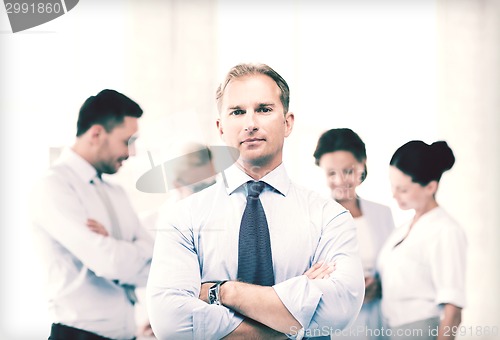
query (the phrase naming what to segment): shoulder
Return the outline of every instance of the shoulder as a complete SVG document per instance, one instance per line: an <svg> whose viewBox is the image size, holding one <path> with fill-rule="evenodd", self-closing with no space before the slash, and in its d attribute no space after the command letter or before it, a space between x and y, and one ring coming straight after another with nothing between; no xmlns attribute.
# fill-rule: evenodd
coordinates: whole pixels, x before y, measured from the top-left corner
<svg viewBox="0 0 500 340"><path fill-rule="evenodd" d="M392 230L394 226L393 218L391 209L387 206L379 203L367 200L360 198L360 204L362 212L368 219L372 219L377 221L378 224L381 220L386 225Z"/></svg>
<svg viewBox="0 0 500 340"><path fill-rule="evenodd" d="M464 231L460 224L450 215L447 211L440 207L437 207L438 210L433 213L432 217L429 222L429 227L436 232L436 240L447 242L451 240L455 240L458 242L465 244L466 242L466 236Z"/></svg>
<svg viewBox="0 0 500 340"><path fill-rule="evenodd" d="M38 177L35 182L34 187L37 190L48 189L52 190L56 190L62 186L66 186L71 185L71 179L72 175L70 169L64 164L58 164L46 170L40 175Z"/></svg>
<svg viewBox="0 0 500 340"><path fill-rule="evenodd" d="M433 211L428 212L430 215L428 219L428 223L433 225L437 229L445 229L445 230L449 229L453 230L454 229L459 229L461 228L459 224L447 211L440 207L438 207Z"/></svg>
<svg viewBox="0 0 500 340"><path fill-rule="evenodd" d="M359 198L360 202L361 208L364 212L376 212L386 214L391 214L391 210L388 206L372 201L361 198Z"/></svg>

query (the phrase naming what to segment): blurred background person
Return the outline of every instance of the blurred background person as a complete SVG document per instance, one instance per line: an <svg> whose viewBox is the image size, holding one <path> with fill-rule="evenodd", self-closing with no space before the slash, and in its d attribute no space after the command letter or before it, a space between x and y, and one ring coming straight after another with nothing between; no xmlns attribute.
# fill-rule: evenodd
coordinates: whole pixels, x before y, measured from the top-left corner
<svg viewBox="0 0 500 340"><path fill-rule="evenodd" d="M359 251L362 262L365 278L365 297L361 311L357 319L350 329L343 330L343 337L335 336L335 339L345 337L351 339L383 339L379 332L382 326L382 320L380 305L381 291L379 278L375 270L376 259L382 246L394 228L394 224L390 208L380 204L360 198L356 193L356 188L363 182L367 175L367 159L365 145L359 136L350 129L344 128L328 130L320 136L314 155L316 164L322 168L325 172L327 183L331 191L331 197L351 212L356 226L359 246Z"/></svg>
<svg viewBox="0 0 500 340"><path fill-rule="evenodd" d="M163 174L166 180L166 187L168 187L165 200L158 209L152 209L145 212L140 215L141 220L146 229L154 236L157 220L174 204L178 201L204 189L215 183L215 177L216 173L212 151L206 145L195 142L183 143L178 149L179 156L163 163L162 168ZM162 177L157 185L165 185Z"/></svg>
<svg viewBox="0 0 500 340"><path fill-rule="evenodd" d="M139 119L143 112L139 105L124 95L113 90L103 90L85 101L79 112L75 142L72 147L65 150L55 164L35 185L31 202L34 238L46 275L46 288L52 325L49 340L81 339L135 339L134 305L137 300L134 287L146 285L153 249L153 241L142 227L123 188L106 180L102 174L115 174L121 167L124 161L134 154L134 143L137 137Z"/></svg>
<svg viewBox="0 0 500 340"><path fill-rule="evenodd" d="M439 141L429 145L421 141L410 141L399 148L391 158L389 173L393 195L402 210L414 209L415 215L410 221L394 231L382 249L378 264L381 276L383 293L382 310L392 330L391 338L446 339L454 339L454 333L461 321L461 315L465 302L465 282L466 236L459 224L437 203L436 194L442 174L454 166L455 156L445 141Z"/></svg>

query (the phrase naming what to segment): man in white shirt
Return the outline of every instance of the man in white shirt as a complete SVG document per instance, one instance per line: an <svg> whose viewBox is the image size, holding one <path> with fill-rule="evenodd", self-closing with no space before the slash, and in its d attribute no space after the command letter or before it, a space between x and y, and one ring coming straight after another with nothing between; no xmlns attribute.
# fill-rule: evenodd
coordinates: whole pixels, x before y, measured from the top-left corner
<svg viewBox="0 0 500 340"><path fill-rule="evenodd" d="M47 275L47 288L50 316L53 323L49 339L57 340L78 339L134 339L136 330L134 318L135 286L145 286L149 271L152 252L152 239L142 227L124 191L121 187L103 180L102 174L115 174L128 157L133 154L133 146L138 128L138 120L143 112L139 105L124 95L113 90L105 90L87 99L80 109L77 126L77 138L72 148L65 150L47 174L42 177L35 187L32 199L32 217L37 247Z"/></svg>
<svg viewBox="0 0 500 340"><path fill-rule="evenodd" d="M278 339L310 337L329 337L355 319L361 307L364 291L363 273L357 252L356 233L351 215L341 206L291 182L282 163L283 140L291 133L295 116L288 111L289 89L284 79L267 65L240 64L232 68L216 93L220 115L216 125L226 145L239 150L239 157L234 165L224 171L223 177L212 186L179 202L171 211L165 223L157 226L156 243L147 289L149 311L152 328L159 339L214 339L227 338ZM335 271L325 268L335 262ZM249 242L258 246L248 248ZM249 226L255 228L247 233Z"/></svg>

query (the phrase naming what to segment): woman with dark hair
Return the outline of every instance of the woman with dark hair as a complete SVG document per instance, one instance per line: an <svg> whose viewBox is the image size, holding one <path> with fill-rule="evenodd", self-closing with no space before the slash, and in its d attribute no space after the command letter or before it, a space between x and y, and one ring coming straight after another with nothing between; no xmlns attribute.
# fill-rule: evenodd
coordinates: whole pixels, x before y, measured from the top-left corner
<svg viewBox="0 0 500 340"><path fill-rule="evenodd" d="M465 300L465 263L466 237L460 226L437 202L436 194L442 174L454 165L455 157L446 142L440 141L429 145L421 141L411 141L398 148L390 162L390 179L393 195L402 210L414 209L415 214L412 220L394 231L382 249L378 263L383 289L382 309L394 339L418 337L420 339L452 339L461 321L461 313Z"/></svg>
<svg viewBox="0 0 500 340"><path fill-rule="evenodd" d="M356 339L381 339L382 319L380 309L380 283L375 268L376 260L381 247L394 228L394 223L390 209L386 206L360 198L356 193L356 189L366 178L367 173L365 144L357 134L349 129L344 128L340 129L332 129L323 133L319 139L314 155L317 165L324 169L328 185L331 191L331 196L352 214L357 230L359 250L365 276L365 299L360 313L355 323L349 329L342 331L347 338ZM334 336L338 339L343 337Z"/></svg>

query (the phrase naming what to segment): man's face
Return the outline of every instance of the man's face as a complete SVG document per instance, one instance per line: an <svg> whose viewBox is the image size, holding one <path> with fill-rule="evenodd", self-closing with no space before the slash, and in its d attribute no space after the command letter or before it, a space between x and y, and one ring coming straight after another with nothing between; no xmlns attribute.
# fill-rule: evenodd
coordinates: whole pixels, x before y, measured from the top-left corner
<svg viewBox="0 0 500 340"><path fill-rule="evenodd" d="M240 153L239 164L244 168L251 171L253 167L264 167L272 170L282 162L282 152L284 139L292 132L294 117L289 111L285 116L283 106L280 100L280 90L274 80L266 75L259 74L257 75L250 75L231 80L225 90L222 100L220 117L217 123L220 135L227 145L238 149Z"/></svg>
<svg viewBox="0 0 500 340"><path fill-rule="evenodd" d="M97 157L95 167L101 173L113 174L117 172L122 165L123 161L127 159L130 155L134 155L134 143L136 139L135 135L138 130L138 118L125 116L122 124L116 126L108 133L103 128L102 134L97 152Z"/></svg>

